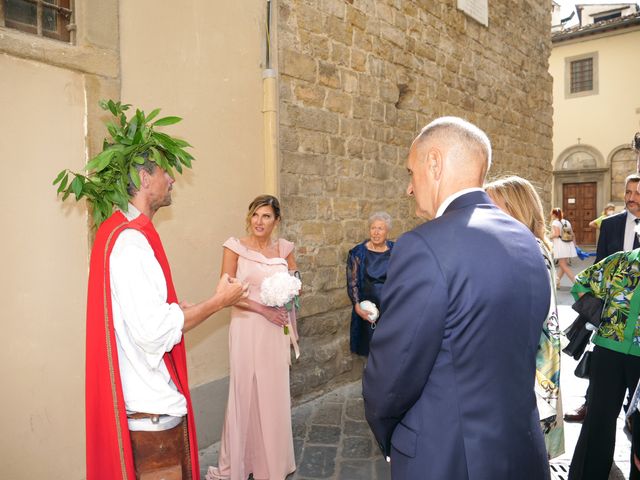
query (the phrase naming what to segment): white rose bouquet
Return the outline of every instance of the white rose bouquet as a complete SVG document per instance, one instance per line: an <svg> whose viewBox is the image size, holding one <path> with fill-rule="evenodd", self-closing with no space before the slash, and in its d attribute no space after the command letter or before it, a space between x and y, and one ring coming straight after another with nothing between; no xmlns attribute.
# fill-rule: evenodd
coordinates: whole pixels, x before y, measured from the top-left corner
<svg viewBox="0 0 640 480"><path fill-rule="evenodd" d="M261 286L260 298L263 304L273 307L284 307L290 312L294 305L299 309L299 294L301 287L301 281L297 278L286 272L278 272L264 279ZM289 335L288 325L284 325L284 335Z"/></svg>

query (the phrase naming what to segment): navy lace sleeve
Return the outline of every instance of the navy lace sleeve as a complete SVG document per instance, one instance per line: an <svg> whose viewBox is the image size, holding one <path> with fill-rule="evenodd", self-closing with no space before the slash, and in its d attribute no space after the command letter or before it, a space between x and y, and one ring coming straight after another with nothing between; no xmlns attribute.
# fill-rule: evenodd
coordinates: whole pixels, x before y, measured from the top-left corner
<svg viewBox="0 0 640 480"><path fill-rule="evenodd" d="M354 305L360 301L360 296L359 291L360 285L359 276L360 278L361 258L356 252L357 246L349 252L347 261L346 270L347 290L349 297Z"/></svg>

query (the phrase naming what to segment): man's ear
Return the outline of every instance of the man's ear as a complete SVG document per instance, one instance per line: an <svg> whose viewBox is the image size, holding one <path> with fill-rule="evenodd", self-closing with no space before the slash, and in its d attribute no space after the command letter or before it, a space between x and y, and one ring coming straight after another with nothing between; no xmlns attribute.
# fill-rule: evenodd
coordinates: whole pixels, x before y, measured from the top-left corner
<svg viewBox="0 0 640 480"><path fill-rule="evenodd" d="M442 174L444 160L443 159L442 153L439 149L431 148L428 152L426 158L426 166L429 175L431 175L434 179L439 180Z"/></svg>
<svg viewBox="0 0 640 480"><path fill-rule="evenodd" d="M149 187L150 182L150 173L148 172L144 169L140 169L139 171L140 183L140 189Z"/></svg>

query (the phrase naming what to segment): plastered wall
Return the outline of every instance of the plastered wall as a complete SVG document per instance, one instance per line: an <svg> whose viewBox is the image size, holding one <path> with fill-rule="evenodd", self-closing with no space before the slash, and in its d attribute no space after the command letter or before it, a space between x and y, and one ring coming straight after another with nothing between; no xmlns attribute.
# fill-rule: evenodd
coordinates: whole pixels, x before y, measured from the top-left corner
<svg viewBox="0 0 640 480"><path fill-rule="evenodd" d="M87 268L86 210L76 205L62 205L56 199L55 189L51 185L54 176L63 168L81 169L85 161L85 97L82 74L0 54L0 132L0 157L6 169L4 185L0 192L3 230L0 252L0 301L2 305L3 346L0 350L0 375L4 384L0 412L3 433L0 437L0 477L8 479L33 478L78 479L84 476L84 322Z"/></svg>
<svg viewBox="0 0 640 480"><path fill-rule="evenodd" d="M262 86L263 2L213 2L198 0L183 2L180 9L148 0L121 4L121 41L122 101L139 105L149 111L161 105L164 114L184 117L183 122L171 127L170 133L181 136L194 145L192 152L196 158L193 169L178 179L174 187L174 205L159 212L155 220L165 244L179 298L195 303L212 294L220 274L223 242L230 236L244 235L244 220L249 202L263 191ZM225 310L187 335L190 384L194 386L228 375L228 347L227 336L228 314Z"/></svg>
<svg viewBox="0 0 640 480"><path fill-rule="evenodd" d="M84 203L60 202L50 182L64 166L79 171L101 144L106 116L96 105L99 98L119 98L147 110L162 106L164 114L183 116L185 121L167 130L192 142L195 168L176 181L173 206L160 212L154 220L164 240L180 299L196 302L211 294L219 276L223 241L230 235L243 235L245 210L250 200L262 192L264 183L262 121L262 63L264 46L263 1L219 2L188 0L177 5L148 1L89 0L77 3L77 45L66 45L0 27L0 156L6 169L2 200L1 286L3 347L0 351L0 373L5 387L0 404L2 431L0 438L0 479L41 478L72 480L85 478L84 395L85 307L90 235ZM212 383L222 385L228 373L227 346L228 313L220 313L187 336L191 387ZM225 406L219 399L212 407L219 418ZM213 403L203 396L202 404Z"/></svg>

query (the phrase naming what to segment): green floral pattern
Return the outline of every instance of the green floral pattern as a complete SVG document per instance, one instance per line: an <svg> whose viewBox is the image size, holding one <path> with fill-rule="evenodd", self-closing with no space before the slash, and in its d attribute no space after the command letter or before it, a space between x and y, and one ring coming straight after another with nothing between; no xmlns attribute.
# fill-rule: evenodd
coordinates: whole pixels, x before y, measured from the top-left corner
<svg viewBox="0 0 640 480"><path fill-rule="evenodd" d="M627 252L619 252L608 257L578 274L572 292L577 299L579 293L587 292L603 300L604 304L601 325L597 333L593 343L621 352L640 356L640 325L638 321L638 313L640 301L640 296L637 291L640 281L640 249ZM633 324L629 323L630 317Z"/></svg>

